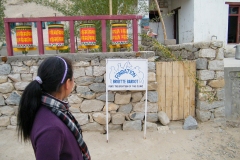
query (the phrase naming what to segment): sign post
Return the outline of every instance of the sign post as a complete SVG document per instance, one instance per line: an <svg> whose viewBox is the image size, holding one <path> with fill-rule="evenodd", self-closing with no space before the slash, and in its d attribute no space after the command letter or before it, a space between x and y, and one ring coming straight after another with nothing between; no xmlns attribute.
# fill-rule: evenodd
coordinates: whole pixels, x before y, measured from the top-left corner
<svg viewBox="0 0 240 160"><path fill-rule="evenodd" d="M144 138L146 138L146 132L147 102L147 94L148 74L148 60L146 59L106 59L106 123L107 139L107 143L109 139L108 122L108 90L145 90L146 94L145 103L145 109Z"/></svg>

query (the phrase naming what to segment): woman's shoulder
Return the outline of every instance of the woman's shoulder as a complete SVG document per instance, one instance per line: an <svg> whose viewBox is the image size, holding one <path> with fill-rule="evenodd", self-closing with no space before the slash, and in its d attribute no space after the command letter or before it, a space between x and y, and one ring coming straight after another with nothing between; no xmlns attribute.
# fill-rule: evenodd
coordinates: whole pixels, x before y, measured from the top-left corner
<svg viewBox="0 0 240 160"><path fill-rule="evenodd" d="M62 130L64 126L63 122L53 113L46 107L45 106L41 106L38 111L35 118L33 125L33 130L44 130L49 129L51 130L53 128L59 128L59 130Z"/></svg>

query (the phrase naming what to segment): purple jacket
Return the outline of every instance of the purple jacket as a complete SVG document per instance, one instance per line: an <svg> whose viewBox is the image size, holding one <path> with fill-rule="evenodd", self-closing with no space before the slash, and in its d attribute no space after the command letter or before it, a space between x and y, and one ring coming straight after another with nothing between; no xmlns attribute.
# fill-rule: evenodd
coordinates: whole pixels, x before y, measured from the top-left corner
<svg viewBox="0 0 240 160"><path fill-rule="evenodd" d="M77 142L73 134L63 122L47 108L43 106L42 105L36 115L31 133L31 140L32 144L35 154L37 160L83 160L82 154L79 147Z"/></svg>

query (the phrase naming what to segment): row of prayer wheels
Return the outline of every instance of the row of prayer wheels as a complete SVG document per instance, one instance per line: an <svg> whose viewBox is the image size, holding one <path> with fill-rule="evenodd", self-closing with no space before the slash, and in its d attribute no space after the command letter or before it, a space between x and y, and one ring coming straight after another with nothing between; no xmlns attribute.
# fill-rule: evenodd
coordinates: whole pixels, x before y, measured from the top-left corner
<svg viewBox="0 0 240 160"><path fill-rule="evenodd" d="M49 43L46 48L48 50L60 50L67 49L68 47L64 45L64 25L62 24L52 24L48 25L48 41ZM19 26L16 26L16 29L17 47L13 50L18 51L35 50L37 48L33 46L32 31L32 26L28 25L23 25ZM128 41L128 37L127 24L117 23L119 24L112 24L112 36L110 48L123 48L130 47L130 45ZM96 29L94 24L81 24L80 27L80 35L81 45L78 47L81 49L88 49L97 48L100 46L96 45Z"/></svg>

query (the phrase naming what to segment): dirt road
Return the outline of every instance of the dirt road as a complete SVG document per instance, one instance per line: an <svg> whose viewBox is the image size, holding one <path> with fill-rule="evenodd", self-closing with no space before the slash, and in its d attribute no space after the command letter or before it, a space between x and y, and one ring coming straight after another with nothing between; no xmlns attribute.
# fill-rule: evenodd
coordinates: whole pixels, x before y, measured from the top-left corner
<svg viewBox="0 0 240 160"><path fill-rule="evenodd" d="M143 132L109 131L109 143L106 143L106 135L94 132L84 132L84 138L89 148L93 160L160 160L225 160L240 160L240 128L232 128L226 127L222 128L218 127L213 127L213 124L210 122L199 124L199 128L196 130L182 130L180 122L171 122L170 129L165 128L161 128L157 131L147 131L146 139L143 139ZM0 133L0 160L30 160L35 159L33 151L30 143L26 144L18 142L15 130L2 130Z"/></svg>

